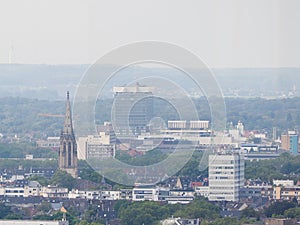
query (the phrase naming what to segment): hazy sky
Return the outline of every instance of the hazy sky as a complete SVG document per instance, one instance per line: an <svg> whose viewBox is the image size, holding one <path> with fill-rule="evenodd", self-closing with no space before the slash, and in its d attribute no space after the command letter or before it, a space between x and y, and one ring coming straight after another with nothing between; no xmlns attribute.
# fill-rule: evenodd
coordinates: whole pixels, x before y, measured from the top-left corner
<svg viewBox="0 0 300 225"><path fill-rule="evenodd" d="M128 0L124 1L80 0L0 0L0 63L7 63L9 59L9 52L12 51L12 61L16 63L74 64L93 63L99 57L112 49L130 42L146 40L158 40L174 43L193 51L211 67L300 67L300 1L296 0L235 0L209 0L205 1L197 0L184 1L180 0Z"/></svg>

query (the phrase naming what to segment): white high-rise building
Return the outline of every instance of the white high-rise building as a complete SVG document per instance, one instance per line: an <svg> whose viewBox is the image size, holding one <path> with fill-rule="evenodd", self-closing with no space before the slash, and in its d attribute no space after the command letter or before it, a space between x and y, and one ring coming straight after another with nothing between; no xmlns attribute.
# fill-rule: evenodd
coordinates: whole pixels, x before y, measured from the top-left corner
<svg viewBox="0 0 300 225"><path fill-rule="evenodd" d="M244 156L239 154L233 153L235 154L218 154L209 156L209 201L231 201L235 202L239 201L239 194L240 188L244 186Z"/></svg>

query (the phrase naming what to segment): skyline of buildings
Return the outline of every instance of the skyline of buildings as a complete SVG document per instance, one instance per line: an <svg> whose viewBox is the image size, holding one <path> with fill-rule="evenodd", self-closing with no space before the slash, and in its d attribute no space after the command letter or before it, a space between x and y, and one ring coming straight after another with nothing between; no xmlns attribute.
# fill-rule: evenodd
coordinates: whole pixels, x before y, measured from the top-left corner
<svg viewBox="0 0 300 225"><path fill-rule="evenodd" d="M155 134L146 130L150 123L145 120L145 113L150 119L153 108L153 102L144 102L142 105L136 105L145 99L149 99L149 88L138 84L133 87L116 87L115 91L122 97L117 101L122 106L131 106L131 110L126 109L128 113L134 112L132 115L124 113L119 119L124 119L127 114L127 122L130 118L129 124L133 126L133 138L137 141L142 140L142 145L154 143L153 140L166 138L176 140L179 134L188 133L188 136L184 136L184 141L197 141L196 144L200 146L203 145L203 138L210 139L205 145L211 145L215 146L214 154L210 154L208 160L208 188L204 187L199 189L201 195L207 196L210 201L229 201L238 202L240 197L240 190L244 185L244 156L253 151L258 151L259 147L250 146L246 146L242 149L229 153L230 150L243 142L245 132L243 124L240 120L235 128L228 131L227 135L231 135L231 142L227 147L221 151L217 150L224 148L224 134L209 130L209 121L202 121L170 120L167 124L167 131L163 126L160 132ZM107 122L97 127L99 135L90 135L86 137L79 137L76 141L73 129L72 118L69 96L69 92L67 92L66 111L64 125L60 138L59 157L59 169L67 172L77 179L78 173L78 159L88 160L91 159L98 159L105 160L106 158L115 157L117 147L119 135L115 133L114 124ZM144 200L150 198L159 199L159 194L161 190L152 189L146 190L141 189L133 190L133 199L138 200ZM295 151L294 146L298 152L298 137L295 132L288 132L289 138L287 142L289 148ZM128 131L128 127L118 126L125 129L125 132L120 129L118 132L124 135ZM145 110L149 103L151 108L149 111ZM153 147L145 150L147 151L153 149ZM165 199L173 199L170 196ZM215 141L221 138L220 142ZM117 110L122 110L122 108L117 108ZM144 116L142 121L140 116ZM171 143L176 146L176 142ZM176 201L180 201L177 196ZM185 197L182 202L186 201ZM143 127L145 130L139 129Z"/></svg>
<svg viewBox="0 0 300 225"><path fill-rule="evenodd" d="M176 145L176 140L180 140L183 133L185 142L195 142L198 147L205 147L199 151L206 151L208 146L213 145L214 151L208 158L208 177L204 177L201 181L190 180L183 185L179 176L175 187L169 183L157 185L143 183L137 184L132 188L113 190L111 188L95 190L68 188L48 185L44 187L37 182L27 182L20 186L10 185L12 181L4 181L4 185L0 189L0 197L9 198L29 198L39 197L47 199L58 199L62 202L66 200L95 200L112 202L120 200L137 201L154 201L169 204L189 204L199 195L205 197L214 204L224 204L223 209L230 207L224 205L230 202L237 205L238 212L255 203L249 203L249 198L258 198L261 203L267 198L271 201L290 200L295 198L300 192L299 185L292 185L286 181L274 181L275 187L263 186L250 187L246 185L244 177L245 169L244 163L246 154L265 152L271 155L279 149L272 150L273 146L249 144L242 145L246 138L246 131L241 121L230 129L222 132L210 131L210 120L169 120L166 127L162 126L161 129L147 130L148 123L143 122L146 130L139 129L142 123L133 120L140 120L139 113L146 113L133 107L136 111L131 117L130 125L133 125L134 135L133 140L141 141L142 145L162 146L163 141L157 145L153 145L156 140L165 140L168 146ZM114 131L113 123L109 122L97 126L97 135L91 135L75 138L72 121L69 93L67 93L65 120L59 142L59 169L70 174L75 178L81 179L78 175L78 159L86 160L93 159L99 159L103 160L115 156L117 150L121 150L118 136ZM298 135L294 132L289 132L289 149L294 150L292 146L296 145L298 151ZM56 148L57 138L49 138L48 142L40 142L40 146ZM266 140L266 135L257 133L252 137ZM67 224L67 221L60 221L63 225ZM133 147L129 145L127 151ZM136 148L137 151L144 150ZM130 97L133 97L131 92Z"/></svg>

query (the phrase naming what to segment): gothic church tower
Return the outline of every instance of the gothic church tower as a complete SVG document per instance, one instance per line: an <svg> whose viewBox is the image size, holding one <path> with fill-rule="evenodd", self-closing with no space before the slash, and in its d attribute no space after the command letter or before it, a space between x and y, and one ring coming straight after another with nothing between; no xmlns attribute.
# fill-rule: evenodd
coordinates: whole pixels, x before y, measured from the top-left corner
<svg viewBox="0 0 300 225"><path fill-rule="evenodd" d="M72 124L72 118L70 102L69 97L69 92L67 92L66 110L65 117L64 126L60 136L59 160L59 169L63 171L65 171L71 175L75 178L77 178L78 174L78 165L77 150L77 146L75 137Z"/></svg>

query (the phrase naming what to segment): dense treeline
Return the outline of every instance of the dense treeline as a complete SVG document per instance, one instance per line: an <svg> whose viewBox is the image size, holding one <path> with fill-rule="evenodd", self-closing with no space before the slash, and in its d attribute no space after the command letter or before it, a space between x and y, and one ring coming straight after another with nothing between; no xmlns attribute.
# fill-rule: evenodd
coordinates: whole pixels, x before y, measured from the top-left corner
<svg viewBox="0 0 300 225"><path fill-rule="evenodd" d="M121 161L131 165L141 166L152 165L155 163L157 163L165 159L168 155L161 152L160 150L155 149L145 153L144 155L141 155L134 157L131 156L125 152L119 151L116 152L116 158Z"/></svg>
<svg viewBox="0 0 300 225"><path fill-rule="evenodd" d="M45 161L39 160L29 160L13 159L4 158L0 159L0 170L14 170L20 168L29 170L31 168L45 168L56 169L57 167L57 160L43 160Z"/></svg>
<svg viewBox="0 0 300 225"><path fill-rule="evenodd" d="M0 98L0 133L9 134L26 134L29 136L36 135L40 136L45 135L59 135L63 122L63 118L55 117L50 117L40 116L40 114L64 114L65 109L65 105L64 101L50 101L8 97L6 98ZM278 127L278 132L282 132L288 129L300 129L300 98L296 98L276 99L270 100L258 98L251 99L233 98L226 98L225 102L227 113L227 121L236 124L240 119L244 124L246 129L250 130L254 129L263 130L270 133L273 127ZM154 100L154 116L159 116L166 120L179 119L177 111L172 105L161 99ZM100 123L111 120L111 111L112 99L106 99L97 102L96 107L96 122ZM209 104L205 98L200 98L194 100L198 113L200 119L206 119L210 120ZM181 106L184 110L184 101Z"/></svg>
<svg viewBox="0 0 300 225"><path fill-rule="evenodd" d="M220 218L220 211L221 209L217 206L209 202L205 198L197 197L194 201L186 205L176 204L175 205L169 204L163 204L156 202L151 202L147 201L143 202L138 202L118 201L115 205L115 209L118 213L118 217L119 217L123 225L138 225L142 224L147 225L156 225L161 224L160 221L164 219L174 217L178 217L190 219L194 219L199 218L202 225L240 225L249 222L255 221L257 219L248 219L247 216L248 214L243 215L241 219L235 218Z"/></svg>
<svg viewBox="0 0 300 225"><path fill-rule="evenodd" d="M270 160L252 161L246 161L245 170L245 179L259 179L264 182L271 182L275 179L292 179L297 182L300 178L300 156L293 156L288 153L283 153L278 158Z"/></svg>
<svg viewBox="0 0 300 225"><path fill-rule="evenodd" d="M162 205L157 202L151 202L147 201L143 202L136 202L120 201L115 204L115 209L118 213L118 216L121 220L123 225L138 225L143 224L147 225L158 224L160 220L168 218L172 216L176 217L191 218L201 218L209 220L214 219L219 217L219 208L208 202L204 199L198 198L191 203L186 205L182 205L178 204L174 205L170 205L166 204Z"/></svg>
<svg viewBox="0 0 300 225"><path fill-rule="evenodd" d="M241 99L230 98L226 99L227 115L228 121L233 121L235 124L239 119L243 122L246 128L250 130L255 129L261 130L263 129L267 131L271 132L273 127L277 127L280 132L284 131L288 129L300 129L300 98L292 98L280 99L268 100L259 98L251 99Z"/></svg>
<svg viewBox="0 0 300 225"><path fill-rule="evenodd" d="M256 211L252 208L248 207L241 211L240 218L234 217L226 217L222 218L220 215L221 207L218 206L209 202L204 197L197 197L194 201L186 205L182 205L178 204L174 205L162 204L163 203L144 201L146 202L140 202L118 201L115 205L115 209L118 213L118 215L123 225L138 225L142 224L147 225L156 225L161 224L160 221L167 218L174 217L178 217L190 219L194 219L199 218L201 222L201 225L241 225L246 223L249 224L262 224L258 222L262 218L270 217L283 218L293 218L300 219L300 210L297 201L288 201L274 202L269 206L260 211Z"/></svg>
<svg viewBox="0 0 300 225"><path fill-rule="evenodd" d="M10 143L8 144L4 143L0 143L0 158L25 158L25 156L29 154L34 156L34 158L41 158L56 159L57 157L57 152L51 149L45 148L39 148L33 144L29 143Z"/></svg>
<svg viewBox="0 0 300 225"><path fill-rule="evenodd" d="M246 162L245 173L245 178L248 179L258 179L262 181L263 182L271 182L275 179L280 179L284 178L284 174L280 173L280 168L283 164L275 164L273 160L267 161L257 161L249 163L250 162Z"/></svg>
<svg viewBox="0 0 300 225"><path fill-rule="evenodd" d="M43 134L52 135L58 136L63 123L63 118L38 116L40 113L45 114L63 114L65 107L64 102L58 101L48 101L31 99L19 98L7 97L0 99L0 133L7 134L26 134L28 137L28 139L35 135L42 137Z"/></svg>
<svg viewBox="0 0 300 225"><path fill-rule="evenodd" d="M30 177L30 180L34 180L38 181L41 185L45 186L50 185L56 185L60 187L65 187L69 189L70 190L74 189L76 186L76 179L74 178L69 174L63 171L57 170L57 161L54 162L56 163L52 165L46 164L41 168L51 168L56 171L53 176L49 179L46 178L42 176L34 176ZM80 160L79 159L78 166L78 170L80 179L88 180L93 182L99 184L99 187L102 180L102 176L91 168L86 161Z"/></svg>

